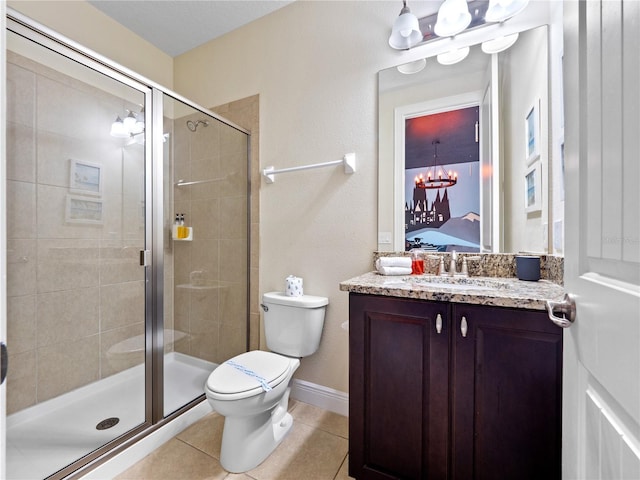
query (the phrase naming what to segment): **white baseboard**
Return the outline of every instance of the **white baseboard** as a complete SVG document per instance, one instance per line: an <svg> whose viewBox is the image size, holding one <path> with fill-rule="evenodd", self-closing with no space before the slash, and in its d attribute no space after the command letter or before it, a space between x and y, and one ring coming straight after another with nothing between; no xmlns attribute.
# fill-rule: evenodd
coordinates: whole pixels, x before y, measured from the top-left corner
<svg viewBox="0 0 640 480"><path fill-rule="evenodd" d="M212 411L209 403L206 399L197 405L173 420L164 425L93 470L79 478L83 480L97 480L112 479L136 463L194 423Z"/></svg>
<svg viewBox="0 0 640 480"><path fill-rule="evenodd" d="M349 405L347 393L302 380L294 379L291 388L291 396L295 399L344 416L348 416Z"/></svg>

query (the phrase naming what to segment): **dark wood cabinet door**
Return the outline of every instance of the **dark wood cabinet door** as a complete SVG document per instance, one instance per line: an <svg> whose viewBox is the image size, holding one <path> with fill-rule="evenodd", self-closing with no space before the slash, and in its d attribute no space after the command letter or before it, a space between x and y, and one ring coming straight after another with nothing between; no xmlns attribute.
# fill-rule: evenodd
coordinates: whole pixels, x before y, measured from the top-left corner
<svg viewBox="0 0 640 480"><path fill-rule="evenodd" d="M452 478L459 480L506 479L543 479L548 480L559 479L561 475L561 401L562 379L562 330L551 323L544 312L531 311L485 306L455 304L452 314L453 353L451 370L453 411L452 436ZM462 334L461 325L464 317L467 325L466 337Z"/></svg>
<svg viewBox="0 0 640 480"><path fill-rule="evenodd" d="M350 435L349 475L358 479L446 479L448 474L448 448L449 406L448 383L449 361L449 307L447 303L429 302L350 293L350 404L349 419ZM441 331L437 332L438 314L442 320Z"/></svg>

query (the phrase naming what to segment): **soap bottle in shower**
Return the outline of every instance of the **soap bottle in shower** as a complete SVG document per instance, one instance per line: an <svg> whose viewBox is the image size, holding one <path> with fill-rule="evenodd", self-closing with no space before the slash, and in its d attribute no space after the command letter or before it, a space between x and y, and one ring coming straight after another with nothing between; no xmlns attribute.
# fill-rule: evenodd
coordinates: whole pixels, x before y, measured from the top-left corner
<svg viewBox="0 0 640 480"><path fill-rule="evenodd" d="M184 239L188 237L188 231L187 227L185 227L184 213L180 213L182 214L179 214L178 222L178 227L177 229L178 235L177 235L179 239Z"/></svg>

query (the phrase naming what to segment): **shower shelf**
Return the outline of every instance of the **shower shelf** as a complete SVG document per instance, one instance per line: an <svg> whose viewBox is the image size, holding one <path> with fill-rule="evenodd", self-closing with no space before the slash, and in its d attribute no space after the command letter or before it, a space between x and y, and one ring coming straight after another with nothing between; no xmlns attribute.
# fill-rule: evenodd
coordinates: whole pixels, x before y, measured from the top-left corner
<svg viewBox="0 0 640 480"><path fill-rule="evenodd" d="M177 226L175 225L173 226L172 227L172 239L175 241L192 241L193 239L193 228L191 227L185 227L188 231L188 236L185 238L178 238L177 231Z"/></svg>

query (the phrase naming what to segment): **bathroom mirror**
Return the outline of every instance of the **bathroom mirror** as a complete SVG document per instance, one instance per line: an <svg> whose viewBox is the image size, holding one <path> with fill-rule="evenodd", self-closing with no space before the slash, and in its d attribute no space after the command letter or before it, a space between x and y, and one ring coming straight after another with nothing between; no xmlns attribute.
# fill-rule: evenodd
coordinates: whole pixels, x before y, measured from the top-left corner
<svg viewBox="0 0 640 480"><path fill-rule="evenodd" d="M427 59L423 69L415 73L402 73L422 64L417 62L379 71L379 126L378 249L382 251L400 251L418 246L437 251L516 252L563 253L563 198L562 39L561 27L544 25L521 33L513 46L498 54L485 54L479 45L472 46L469 55L461 62L451 65L442 65L433 57ZM425 194L414 189L413 171L407 171L418 162L426 177L428 165L432 164L452 165L460 181L446 189L426 189L426 202L418 209L417 196ZM452 126L438 120L440 114L461 111L470 106L478 113L474 134L477 144L475 158L470 159L457 148L460 141ZM431 225L413 223L419 209L438 219L437 207L444 196L450 206L450 218L447 232L448 241L431 241L429 235L436 231ZM415 140L409 137L410 122L422 117L434 118L421 124L425 126L418 141L424 143L416 161ZM474 205L455 205L462 193L476 196ZM452 234L454 223L463 232L459 237ZM473 180L462 181L463 176ZM413 235L404 233L413 229Z"/></svg>

